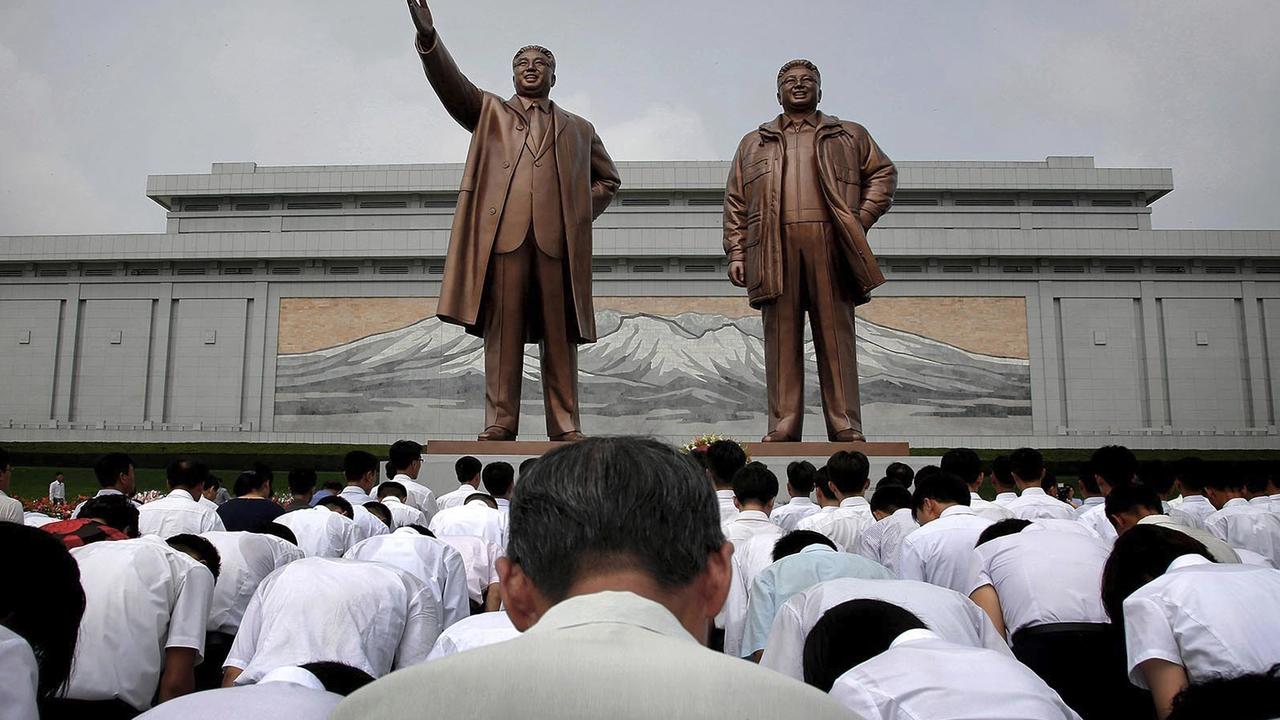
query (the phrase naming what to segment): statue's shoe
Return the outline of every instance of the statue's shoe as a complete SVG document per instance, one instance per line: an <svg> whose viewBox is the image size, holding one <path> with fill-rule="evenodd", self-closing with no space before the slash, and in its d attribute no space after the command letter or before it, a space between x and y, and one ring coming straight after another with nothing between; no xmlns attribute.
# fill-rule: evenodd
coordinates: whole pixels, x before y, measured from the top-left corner
<svg viewBox="0 0 1280 720"><path fill-rule="evenodd" d="M830 438L832 442L860 442L865 441L865 436L859 431L852 429L847 429L839 432Z"/></svg>
<svg viewBox="0 0 1280 720"><path fill-rule="evenodd" d="M574 442L582 440L586 437L582 432L575 430L548 437L551 441L562 442Z"/></svg>
<svg viewBox="0 0 1280 720"><path fill-rule="evenodd" d="M799 439L781 432L776 431L768 434L761 439L761 442L798 442Z"/></svg>
<svg viewBox="0 0 1280 720"><path fill-rule="evenodd" d="M514 441L517 437L515 433L505 428L498 426L490 426L477 436L477 441Z"/></svg>

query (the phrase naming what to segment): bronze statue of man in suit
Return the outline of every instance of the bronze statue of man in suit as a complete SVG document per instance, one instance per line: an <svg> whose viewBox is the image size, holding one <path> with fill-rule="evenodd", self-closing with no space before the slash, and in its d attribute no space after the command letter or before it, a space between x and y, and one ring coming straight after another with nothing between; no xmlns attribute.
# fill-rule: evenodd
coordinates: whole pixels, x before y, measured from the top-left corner
<svg viewBox="0 0 1280 720"><path fill-rule="evenodd" d="M417 32L416 45L427 77L449 114L472 134L452 228L437 316L485 339L485 427L478 440L514 440L518 434L524 343L539 342L548 437L553 440L581 440L577 388L577 345L597 340L591 291L592 222L610 203L620 184L618 172L590 123L548 100L555 81L555 57L540 45L522 48L513 59L515 96L505 100L475 87L460 71L439 38L426 0L407 0Z"/></svg>
<svg viewBox="0 0 1280 720"><path fill-rule="evenodd" d="M750 304L763 312L768 414L767 442L800 440L804 413L804 316L807 311L813 335L826 429L831 442L863 441L854 329L854 306L868 301L870 291L885 281L864 234L890 206L896 186L896 169L862 126L816 110L821 96L819 70L808 60L786 62L777 76L777 93L784 112L741 139L728 177L724 216L724 248L729 260L729 278L734 285L747 288Z"/></svg>

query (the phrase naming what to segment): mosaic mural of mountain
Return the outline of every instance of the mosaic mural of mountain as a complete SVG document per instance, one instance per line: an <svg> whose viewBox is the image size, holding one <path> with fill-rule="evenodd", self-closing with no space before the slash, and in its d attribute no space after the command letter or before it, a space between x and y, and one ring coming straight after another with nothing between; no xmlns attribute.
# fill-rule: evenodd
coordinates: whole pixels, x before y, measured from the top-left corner
<svg viewBox="0 0 1280 720"><path fill-rule="evenodd" d="M708 430L750 437L763 433L764 377L760 317L733 318L713 313L688 312L664 318L642 312L598 311L599 342L581 348L580 387L584 431L590 434L643 433L677 439ZM277 356L276 430L404 433L436 438L471 438L482 424L483 358L481 341L430 316L411 325L318 350ZM987 433L1029 433L1031 409L1029 361L981 354L934 339L860 319L857 328L864 422L870 436L877 438ZM536 348L530 346L525 358L524 436L536 437L543 432ZM809 345L806 437L823 438L812 349Z"/></svg>

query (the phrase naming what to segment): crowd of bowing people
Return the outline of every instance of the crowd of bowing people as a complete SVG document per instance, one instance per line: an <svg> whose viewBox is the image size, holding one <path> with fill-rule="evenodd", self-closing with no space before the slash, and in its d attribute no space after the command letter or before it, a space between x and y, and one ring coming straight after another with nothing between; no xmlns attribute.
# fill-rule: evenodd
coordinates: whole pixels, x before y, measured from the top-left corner
<svg viewBox="0 0 1280 720"><path fill-rule="evenodd" d="M458 489L438 496L422 481L422 446L409 440L390 445L382 478L377 457L361 450L346 454L342 482L319 484L314 470L290 471L287 504L273 500L274 474L261 465L235 478L232 499L216 503L205 465L180 458L166 467L167 496L137 505L134 462L124 453L107 454L93 468L101 489L64 521L0 522L0 560L10 581L0 593L0 718L272 718L530 717L1038 719L1280 717L1280 624L1268 619L1280 590L1280 492L1275 471L1216 472L1199 460L1142 464L1123 446L1104 446L1092 454L1073 503L1048 474L1041 453L1025 447L985 464L975 451L958 447L919 471L895 462L872 488L869 459L857 451L838 451L820 468L801 460L787 465L785 483L729 440L688 455L653 439L614 436L573 442L519 466L464 457L454 463ZM0 448L0 493L8 489L12 462ZM997 494L989 501L978 494L989 479Z"/></svg>

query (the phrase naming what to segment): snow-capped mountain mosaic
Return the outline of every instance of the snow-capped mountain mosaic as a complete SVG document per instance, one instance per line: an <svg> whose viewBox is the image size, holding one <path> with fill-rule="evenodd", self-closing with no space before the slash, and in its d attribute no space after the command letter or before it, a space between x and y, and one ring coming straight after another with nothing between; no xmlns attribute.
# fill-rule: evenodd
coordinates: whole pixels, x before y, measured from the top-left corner
<svg viewBox="0 0 1280 720"><path fill-rule="evenodd" d="M761 318L690 312L670 317L605 310L596 313L600 340L579 350L582 427L587 434L649 434L682 441L695 433L715 431L748 438L764 433L765 383ZM483 426L483 341L431 316L409 326L319 350L277 356L275 404L276 430L398 433L413 437L470 438ZM937 340L859 319L856 325L859 368L865 429L872 439L993 433L1031 434L1031 396L1028 360L975 353ZM533 439L544 436L537 348L527 346L521 436ZM825 439L811 340L806 345L806 438Z"/></svg>

